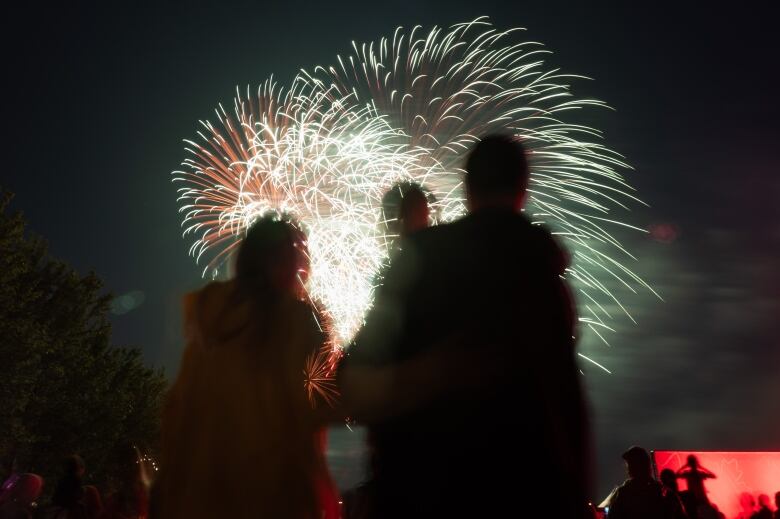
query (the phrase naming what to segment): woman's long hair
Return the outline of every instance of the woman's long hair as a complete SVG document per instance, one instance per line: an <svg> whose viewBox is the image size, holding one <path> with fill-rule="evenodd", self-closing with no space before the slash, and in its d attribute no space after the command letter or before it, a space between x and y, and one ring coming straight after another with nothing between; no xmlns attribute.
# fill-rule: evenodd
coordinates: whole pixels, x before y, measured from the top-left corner
<svg viewBox="0 0 780 519"><path fill-rule="evenodd" d="M218 338L223 341L228 341L244 332L247 326L258 322L230 319L224 314L232 312L234 308L249 303L254 308L253 315L258 316L265 316L272 319L274 311L278 304L295 296L304 251L305 236L294 224L275 215L268 215L257 220L249 229L239 248L236 258L232 301L222 309L222 315L220 319L224 325Z"/></svg>
<svg viewBox="0 0 780 519"><path fill-rule="evenodd" d="M236 285L244 291L258 297L279 295L293 290L300 261L296 244L300 239L300 234L293 224L273 216L266 216L255 222L249 229L238 251L235 266L235 274Z"/></svg>

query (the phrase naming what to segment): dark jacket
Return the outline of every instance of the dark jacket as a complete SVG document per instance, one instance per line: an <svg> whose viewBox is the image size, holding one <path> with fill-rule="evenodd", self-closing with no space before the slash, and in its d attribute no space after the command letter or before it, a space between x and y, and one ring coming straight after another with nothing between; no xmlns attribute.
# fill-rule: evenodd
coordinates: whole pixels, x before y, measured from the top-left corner
<svg viewBox="0 0 780 519"><path fill-rule="evenodd" d="M609 508L608 519L672 519L673 511L669 503L664 497L661 484L655 480L649 479L630 479L623 483L616 491L611 500Z"/></svg>
<svg viewBox="0 0 780 519"><path fill-rule="evenodd" d="M362 330L357 335L345 362L378 366L396 363L413 357L434 346L465 348L476 358L490 354L488 361L504 369L504 374L474 393L451 393L433 405L385 423L370 424L376 456L375 477L377 507L386 517L484 516L513 507L518 514L531 501L551 510L550 517L575 517L586 504L588 430L574 356L574 309L568 288L560 276L567 265L567 257L545 229L532 225L524 216L508 211L483 210L456 222L427 229L407 238L400 253L393 258Z"/></svg>

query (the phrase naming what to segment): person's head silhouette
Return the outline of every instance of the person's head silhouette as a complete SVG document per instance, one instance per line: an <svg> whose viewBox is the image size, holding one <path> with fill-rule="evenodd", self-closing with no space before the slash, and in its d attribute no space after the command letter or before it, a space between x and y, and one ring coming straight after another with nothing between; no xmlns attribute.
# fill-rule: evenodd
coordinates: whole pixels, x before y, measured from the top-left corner
<svg viewBox="0 0 780 519"><path fill-rule="evenodd" d="M64 460L63 467L63 472L65 476L78 477L82 477L85 472L85 464L82 458L78 454L74 454L69 456Z"/></svg>
<svg viewBox="0 0 780 519"><path fill-rule="evenodd" d="M517 211L523 208L530 174L525 151L518 138L507 135L489 135L480 140L471 151L467 159L465 181L468 207L471 212L486 208L510 209Z"/></svg>
<svg viewBox="0 0 780 519"><path fill-rule="evenodd" d="M662 483L665 487L670 488L676 491L678 490L677 482L677 478L675 472L668 468L662 470L660 474L660 479Z"/></svg>
<svg viewBox="0 0 780 519"><path fill-rule="evenodd" d="M697 468L699 466L697 457L694 455L689 455L687 458L687 465L693 469Z"/></svg>
<svg viewBox="0 0 780 519"><path fill-rule="evenodd" d="M638 446L634 446L623 453L622 457L626 463L626 467L629 477L633 479L651 479L651 469L650 454L643 448Z"/></svg>
<svg viewBox="0 0 780 519"><path fill-rule="evenodd" d="M739 497L739 503L741 507L745 511L752 512L755 507L755 500L753 496L748 492L742 492Z"/></svg>
<svg viewBox="0 0 780 519"><path fill-rule="evenodd" d="M429 197L418 183L404 181L394 184L382 198L382 210L387 227L391 234L405 236L415 231L429 227Z"/></svg>
<svg viewBox="0 0 780 519"><path fill-rule="evenodd" d="M264 216L252 224L241 244L236 259L235 269L237 282L246 288L262 293L296 293L298 284L297 278L301 261L296 242L299 238L299 232L290 222L281 221L277 216Z"/></svg>

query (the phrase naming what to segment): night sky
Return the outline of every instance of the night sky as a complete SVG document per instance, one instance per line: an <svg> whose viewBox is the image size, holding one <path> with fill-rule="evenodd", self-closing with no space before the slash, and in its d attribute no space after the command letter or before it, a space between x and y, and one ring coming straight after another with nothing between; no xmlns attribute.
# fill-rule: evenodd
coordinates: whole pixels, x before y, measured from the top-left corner
<svg viewBox="0 0 780 519"><path fill-rule="evenodd" d="M738 2L730 10L656 5L641 8L585 2L419 2L410 3L328 2L306 4L291 2L204 5L179 3L162 6L16 7L3 13L5 163L0 170L0 185L17 193L13 207L24 212L33 231L48 240L51 252L84 272L94 269L120 299L113 321L116 344L141 346L148 362L175 374L181 350L179 301L182 294L204 283L182 236L171 174L184 157L182 138L194 138L197 120L211 117L218 101L230 107L236 85L257 85L272 74L286 84L299 68L332 62L337 52L348 52L350 40L371 41L401 25L446 26L488 14L498 28L527 27L526 39L544 42L553 52L550 64L595 80L575 83L574 94L602 98L616 110L592 112L584 121L605 131L607 145L624 154L635 170L626 174L650 208L636 207L622 218L655 233L624 233L619 236L641 260L633 267L659 291L665 303L644 292L623 297L639 324L618 318L610 349L586 335L580 348L612 371L611 375L584 364L598 442L599 488L602 495L623 478L620 451L634 443L651 449L780 450L780 273L780 119L777 16L749 2ZM333 443L336 450L354 450L355 438L342 435Z"/></svg>

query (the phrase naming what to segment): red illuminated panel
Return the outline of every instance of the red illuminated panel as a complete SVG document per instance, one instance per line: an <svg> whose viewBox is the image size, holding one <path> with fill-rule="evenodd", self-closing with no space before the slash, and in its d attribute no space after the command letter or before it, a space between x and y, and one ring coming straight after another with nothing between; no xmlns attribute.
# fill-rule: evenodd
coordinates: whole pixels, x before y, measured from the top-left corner
<svg viewBox="0 0 780 519"><path fill-rule="evenodd" d="M751 494L757 503L759 494L765 494L769 496L772 509L774 509L774 494L780 490L780 452L718 452L696 451L653 451L656 478L666 468L676 471L685 465L689 454L697 457L700 466L714 474L716 478L706 479L704 483L708 498L730 519L738 516L742 510L740 506L740 496L745 493ZM686 490L685 478L678 480L680 490Z"/></svg>

